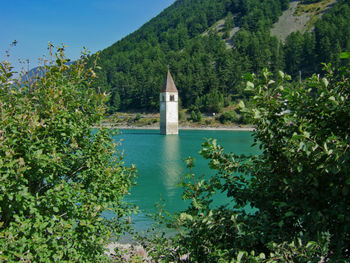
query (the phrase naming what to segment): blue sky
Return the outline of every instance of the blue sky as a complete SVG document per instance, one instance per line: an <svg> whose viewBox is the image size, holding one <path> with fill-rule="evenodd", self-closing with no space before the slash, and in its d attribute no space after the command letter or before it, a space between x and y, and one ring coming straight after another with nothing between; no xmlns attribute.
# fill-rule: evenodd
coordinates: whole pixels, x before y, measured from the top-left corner
<svg viewBox="0 0 350 263"><path fill-rule="evenodd" d="M9 60L17 71L21 68L18 59L24 60L29 59L30 63L30 68L37 66L39 58L47 54L47 46L50 41L55 45L59 45L64 44L68 46L66 50L67 56L73 60L79 57L79 55L84 46L94 53L111 45L125 36L131 33L176 1L174 0L0 0L0 60L5 59L5 52L14 40L18 41L17 46L10 49L10 56Z"/></svg>

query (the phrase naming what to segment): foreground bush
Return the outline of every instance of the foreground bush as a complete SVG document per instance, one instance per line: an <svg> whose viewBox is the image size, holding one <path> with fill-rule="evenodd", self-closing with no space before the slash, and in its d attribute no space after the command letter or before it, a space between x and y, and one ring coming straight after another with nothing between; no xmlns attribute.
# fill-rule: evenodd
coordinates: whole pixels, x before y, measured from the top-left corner
<svg viewBox="0 0 350 263"><path fill-rule="evenodd" d="M277 81L271 80L271 75L266 69L259 78L253 75L247 75L247 91L252 93L251 108L242 109L253 119L256 126L254 137L261 150L261 154L255 157L238 156L232 153L225 153L223 148L217 144L215 140L209 140L202 145L201 155L208 160L210 168L217 171L216 176L199 178L191 173L186 176L182 183L185 190L183 198L192 201L188 209L170 220L168 224L179 232L169 240L160 235L155 238L157 246L144 242L151 247L148 251L165 262L184 259L191 262L349 262L350 226L350 112L350 67L346 66L335 71L326 65L327 74L325 78L316 75L302 83L293 84L288 76L280 72L280 77ZM216 207L211 204L217 192L225 192L228 201L226 206ZM191 157L187 162L188 167L194 167ZM349 58L349 53L342 56Z"/></svg>
<svg viewBox="0 0 350 263"><path fill-rule="evenodd" d="M122 201L132 183L134 176L134 169L125 167L112 139L112 132L106 129L95 130L91 128L100 122L104 116L106 95L94 92L89 86L94 77L94 71L85 69L84 58L69 67L63 53L63 48L59 48L54 63L43 66L43 76L21 82L14 80L10 65L6 60L0 63L0 106L1 110L0 137L0 262L100 262L108 259L104 254L104 247L112 237L117 238L128 226L122 219L129 214L131 208ZM108 220L102 215L106 210L115 215L114 219Z"/></svg>

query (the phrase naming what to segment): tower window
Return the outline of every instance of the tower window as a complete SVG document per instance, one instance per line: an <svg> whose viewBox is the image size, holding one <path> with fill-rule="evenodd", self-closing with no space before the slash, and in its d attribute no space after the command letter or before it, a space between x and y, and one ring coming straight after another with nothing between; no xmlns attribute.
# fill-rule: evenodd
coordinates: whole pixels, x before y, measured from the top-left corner
<svg viewBox="0 0 350 263"><path fill-rule="evenodd" d="M174 95L170 95L170 101L175 101L175 99Z"/></svg>

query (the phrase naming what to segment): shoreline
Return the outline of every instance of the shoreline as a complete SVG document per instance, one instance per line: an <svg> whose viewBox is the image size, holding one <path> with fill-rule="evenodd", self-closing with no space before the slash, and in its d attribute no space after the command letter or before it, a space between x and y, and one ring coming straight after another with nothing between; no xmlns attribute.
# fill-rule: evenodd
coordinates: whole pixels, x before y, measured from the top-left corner
<svg viewBox="0 0 350 263"><path fill-rule="evenodd" d="M256 129L252 126L241 126L243 127L237 126L219 126L215 127L205 126L196 127L192 126L179 126L179 130L205 130L212 131L210 130L227 131L253 131ZM124 130L160 130L160 126L136 126L116 125L108 123L105 123L98 126L94 126L93 128L102 128L100 127L108 128L112 128Z"/></svg>

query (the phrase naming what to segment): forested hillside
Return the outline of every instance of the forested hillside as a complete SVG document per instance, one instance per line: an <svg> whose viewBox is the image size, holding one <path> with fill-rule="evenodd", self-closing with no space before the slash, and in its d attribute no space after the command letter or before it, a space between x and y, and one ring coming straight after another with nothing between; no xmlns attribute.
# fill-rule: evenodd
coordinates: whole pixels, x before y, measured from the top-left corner
<svg viewBox="0 0 350 263"><path fill-rule="evenodd" d="M322 16L311 33L292 33L283 43L269 33L272 25L289 5L289 0L179 0L135 32L102 51L99 55L99 64L102 68L97 72L98 80L95 85L103 90L111 93L110 111L135 109L146 110L157 110L159 93L168 65L179 90L182 106L196 108L204 112L218 112L222 106L237 98L245 96L241 83L242 75L247 72L259 72L263 67L267 67L273 72L283 70L295 76L302 72L302 77L306 77L309 72L319 72L322 62L340 63L338 59L340 51L350 50L350 13L349 0L340 0ZM220 19L224 19L225 23L220 32L208 29ZM231 29L239 26L239 31L229 39ZM228 49L223 40L230 41L232 47Z"/></svg>

